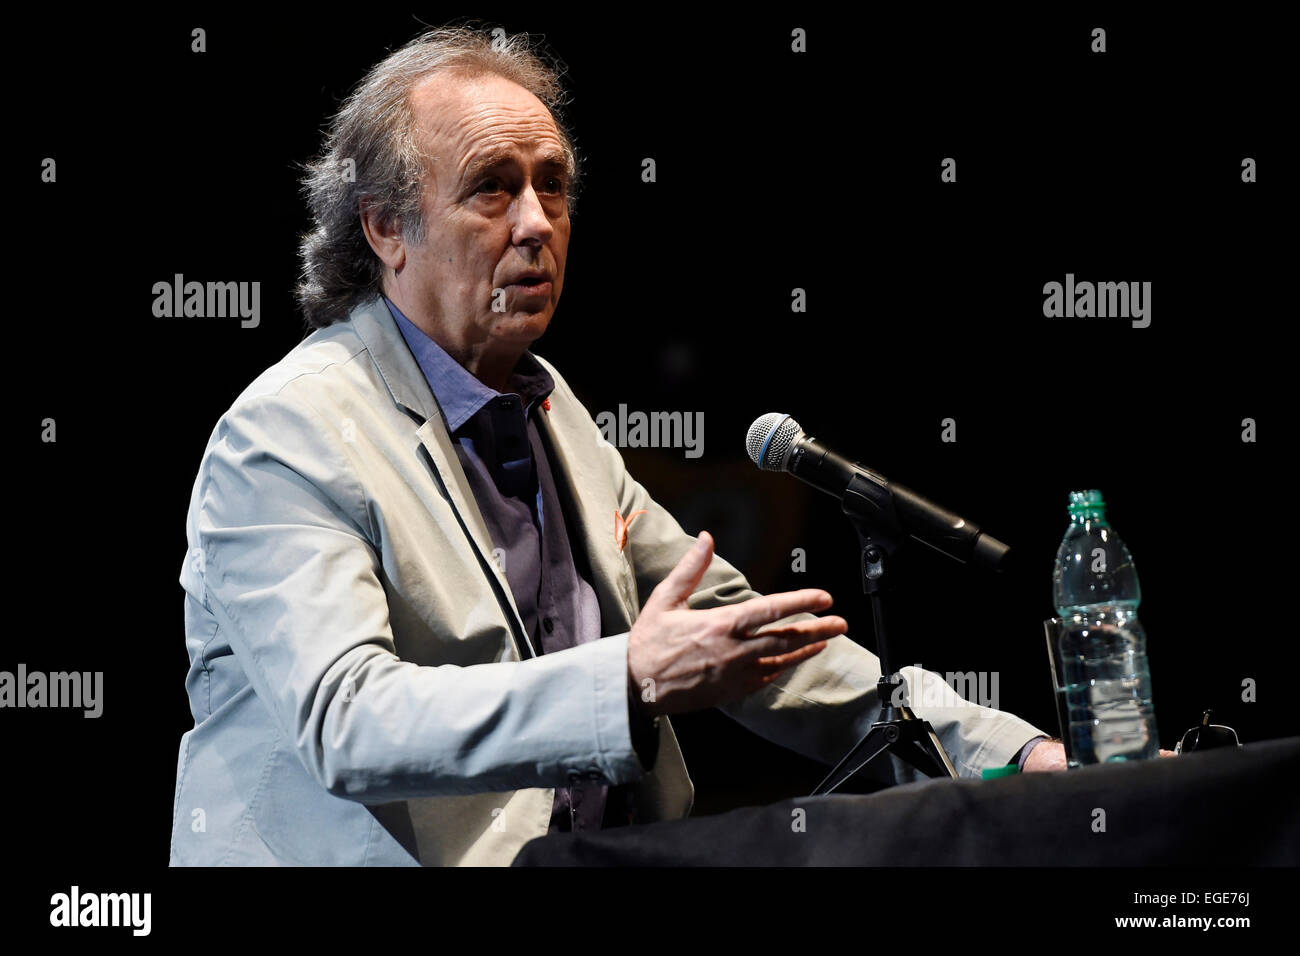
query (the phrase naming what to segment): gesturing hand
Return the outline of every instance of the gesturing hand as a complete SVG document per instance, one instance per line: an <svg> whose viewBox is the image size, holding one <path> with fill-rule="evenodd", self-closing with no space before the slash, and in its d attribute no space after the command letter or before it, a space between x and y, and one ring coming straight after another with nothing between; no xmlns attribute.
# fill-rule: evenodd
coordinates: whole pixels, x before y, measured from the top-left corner
<svg viewBox="0 0 1300 956"><path fill-rule="evenodd" d="M698 585L713 556L713 540L707 532L700 533L699 541L650 595L631 630L628 649L629 678L641 707L651 715L687 712L726 703L748 695L774 680L781 672L821 652L827 640L846 632L847 623L837 615L795 622L755 634L760 627L797 613L826 610L833 603L829 592L809 589L757 597L736 605L693 611L686 601ZM640 692L647 679L653 682L653 701Z"/></svg>

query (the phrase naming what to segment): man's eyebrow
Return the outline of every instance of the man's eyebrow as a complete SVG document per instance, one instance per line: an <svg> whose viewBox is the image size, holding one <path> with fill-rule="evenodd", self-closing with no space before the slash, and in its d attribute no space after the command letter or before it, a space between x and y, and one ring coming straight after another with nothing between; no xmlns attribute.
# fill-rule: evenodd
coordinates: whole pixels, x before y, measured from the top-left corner
<svg viewBox="0 0 1300 956"><path fill-rule="evenodd" d="M464 177L466 181L474 179L487 172L515 161L517 157L515 151L508 149L499 149L487 152L473 159L466 168ZM556 167L568 171L568 159L562 151L550 151L538 158L538 166Z"/></svg>

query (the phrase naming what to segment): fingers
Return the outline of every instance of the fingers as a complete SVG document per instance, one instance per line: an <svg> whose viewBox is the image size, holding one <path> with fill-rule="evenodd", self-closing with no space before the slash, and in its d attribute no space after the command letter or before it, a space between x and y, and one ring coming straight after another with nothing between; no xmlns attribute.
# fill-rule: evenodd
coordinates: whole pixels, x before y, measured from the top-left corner
<svg viewBox="0 0 1300 956"><path fill-rule="evenodd" d="M755 664L755 668L746 679L744 695L746 696L759 690L771 683L792 667L820 653L826 646L826 641L820 641L787 653L771 657L760 658Z"/></svg>
<svg viewBox="0 0 1300 956"><path fill-rule="evenodd" d="M817 589L805 589L797 591L780 593L751 599L736 606L734 610L734 626L737 631L746 632L797 613L821 611L831 607L832 599L828 592Z"/></svg>
<svg viewBox="0 0 1300 956"><path fill-rule="evenodd" d="M752 643L771 638L785 638L801 636L811 636L815 638L830 638L847 632L848 624L842 617L830 615L823 617L801 620L775 626L767 626L756 633L740 635L740 639L744 639ZM764 652L760 642L759 653Z"/></svg>
<svg viewBox="0 0 1300 956"><path fill-rule="evenodd" d="M789 652L768 657L759 657L755 663L766 672L768 677L773 679L786 669L812 657L824 650L827 645L827 641L819 641Z"/></svg>
<svg viewBox="0 0 1300 956"><path fill-rule="evenodd" d="M703 530L698 537L698 543L685 554L669 574L652 592L642 612L656 604L661 609L684 606L688 597L694 592L712 560L714 543L710 534Z"/></svg>
<svg viewBox="0 0 1300 956"><path fill-rule="evenodd" d="M814 644L826 642L844 632L845 628L833 626L822 630L812 628L767 634L749 641L744 646L744 657L752 661L757 661L780 657ZM811 624L821 624L820 618L817 622L800 622Z"/></svg>

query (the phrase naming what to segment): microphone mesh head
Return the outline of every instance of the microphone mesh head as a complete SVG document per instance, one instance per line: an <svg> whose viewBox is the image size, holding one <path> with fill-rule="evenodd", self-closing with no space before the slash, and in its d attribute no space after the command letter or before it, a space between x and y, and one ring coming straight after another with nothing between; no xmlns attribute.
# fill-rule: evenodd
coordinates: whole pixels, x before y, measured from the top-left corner
<svg viewBox="0 0 1300 956"><path fill-rule="evenodd" d="M749 457L760 469L777 471L783 470L784 460L789 448L802 431L798 423L788 415L781 413L768 413L755 420L749 428L746 439L746 447Z"/></svg>

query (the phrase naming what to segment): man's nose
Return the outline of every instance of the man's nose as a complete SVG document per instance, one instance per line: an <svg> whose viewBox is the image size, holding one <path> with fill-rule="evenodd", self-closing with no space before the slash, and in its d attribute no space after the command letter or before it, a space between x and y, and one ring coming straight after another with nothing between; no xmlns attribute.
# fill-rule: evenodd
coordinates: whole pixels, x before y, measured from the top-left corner
<svg viewBox="0 0 1300 956"><path fill-rule="evenodd" d="M553 231L550 221L532 185L527 185L520 193L514 205L514 221L512 227L512 238L515 244L523 244L532 241L544 243L550 239Z"/></svg>

